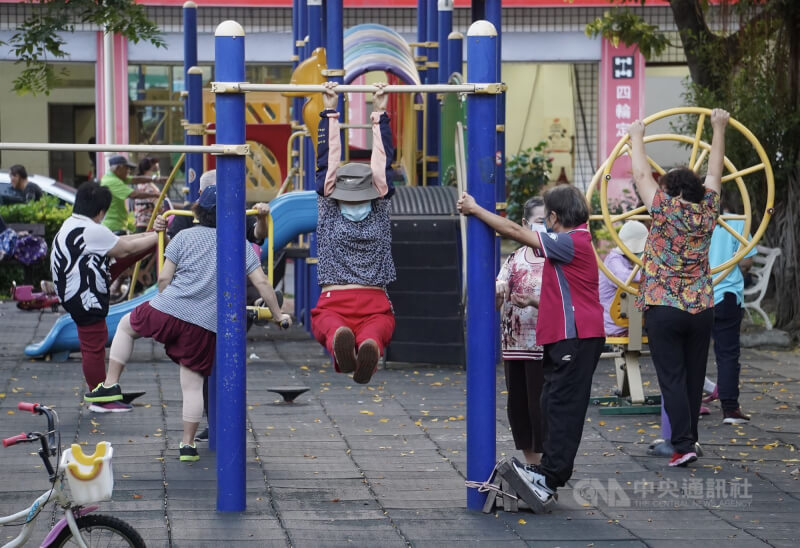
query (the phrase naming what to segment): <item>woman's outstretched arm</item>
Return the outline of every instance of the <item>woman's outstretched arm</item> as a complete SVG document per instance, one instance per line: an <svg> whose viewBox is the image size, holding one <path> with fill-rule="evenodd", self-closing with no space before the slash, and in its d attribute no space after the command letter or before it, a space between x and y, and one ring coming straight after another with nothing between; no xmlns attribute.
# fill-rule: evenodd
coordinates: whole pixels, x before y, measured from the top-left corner
<svg viewBox="0 0 800 548"><path fill-rule="evenodd" d="M721 179L724 167L725 147L725 133L728 122L730 116L728 112L719 108L712 109L711 119L711 123L713 131L711 149L708 165L708 171L705 179L704 186L709 189L719 193L721 192Z"/></svg>
<svg viewBox="0 0 800 548"><path fill-rule="evenodd" d="M643 203L649 210L652 206L653 200L658 189L658 185L652 176L651 168L647 160L644 144L644 137L645 125L639 120L635 120L629 128L629 132L631 144L631 153L633 176L636 189L639 196Z"/></svg>
<svg viewBox="0 0 800 548"><path fill-rule="evenodd" d="M317 166L315 175L317 193L322 196L329 196L335 188L336 175L341 155L341 146L337 107L338 101L338 96L335 90L336 82L325 82L326 91L322 94L325 110L320 114L321 118L318 128L317 159Z"/></svg>
<svg viewBox="0 0 800 548"><path fill-rule="evenodd" d="M465 192L458 201L457 205L459 212L465 215L473 215L503 236L510 238L520 243L537 249L541 249L541 243L539 239L538 233L524 228L520 225L490 212L478 205L473 197Z"/></svg>

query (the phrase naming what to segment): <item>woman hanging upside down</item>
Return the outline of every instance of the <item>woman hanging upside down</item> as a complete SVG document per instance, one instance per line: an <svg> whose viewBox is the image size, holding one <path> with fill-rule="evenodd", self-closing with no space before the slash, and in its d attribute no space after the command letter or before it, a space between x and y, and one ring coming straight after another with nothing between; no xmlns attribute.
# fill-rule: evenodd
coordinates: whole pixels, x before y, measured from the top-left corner
<svg viewBox="0 0 800 548"><path fill-rule="evenodd" d="M352 374L355 383L368 383L377 368L378 360L389 343L395 327L393 311L385 287L396 279L391 249L390 199L394 192L391 165L394 150L388 116L385 111L387 100L383 84L377 84L374 96L374 111L371 116L373 131L373 147L370 165L351 162L338 168L341 149L335 83L328 82L323 96L325 109L321 114L318 136L316 178L318 197L318 281L322 292L312 314L312 328L315 338L333 355L336 371Z"/></svg>

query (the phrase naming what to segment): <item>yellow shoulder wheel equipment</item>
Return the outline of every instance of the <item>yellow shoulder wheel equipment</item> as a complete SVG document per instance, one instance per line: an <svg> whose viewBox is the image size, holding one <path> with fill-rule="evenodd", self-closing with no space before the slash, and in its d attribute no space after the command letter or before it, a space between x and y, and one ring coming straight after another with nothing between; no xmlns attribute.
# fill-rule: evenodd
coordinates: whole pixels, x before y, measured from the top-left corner
<svg viewBox="0 0 800 548"><path fill-rule="evenodd" d="M741 194L744 214L721 214L717 223L730 232L740 243L736 254L728 261L712 269L715 284L724 278L732 269L757 243L764 233L774 210L774 179L770 162L764 149L756 137L745 126L731 117L727 126L737 131L751 144L759 159L759 163L739 170L726 155L724 162L725 173L722 177L723 189L725 183L734 182ZM649 221L650 217L644 205L619 214L612 214L609 209L608 196L608 182L613 164L620 157L630 153L630 138L627 134L619 140L611 153L594 176L586 194L590 205L594 192L600 192L600 211L591 211L590 221L603 221L614 242L634 264L634 270L626 281L619 279L606 268L595 248L598 264L601 270L620 287L632 294L638 294L632 282L643 265L641 259L630 251L618 236L618 229L625 220ZM646 136L644 140L645 144L661 141L684 143L690 147L687 165L695 172L699 171L710 153L711 145L702 139L704 126L711 113L710 109L698 107L679 107L659 112L643 119L645 126L662 119L675 116L697 116L695 136L664 133ZM759 224L751 240L747 239L753 220L752 205L744 177L753 177L751 182L760 180L766 194L764 210L761 214ZM730 220L744 220L743 236L729 224ZM648 161L654 170L663 175L666 171L648 155Z"/></svg>

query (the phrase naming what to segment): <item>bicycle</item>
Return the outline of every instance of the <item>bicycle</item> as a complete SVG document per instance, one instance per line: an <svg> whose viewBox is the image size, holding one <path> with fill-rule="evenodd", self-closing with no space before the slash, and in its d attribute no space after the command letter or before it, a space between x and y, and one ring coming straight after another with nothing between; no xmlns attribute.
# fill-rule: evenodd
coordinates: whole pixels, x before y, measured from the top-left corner
<svg viewBox="0 0 800 548"><path fill-rule="evenodd" d="M0 517L0 525L22 525L21 533L2 548L11 548L24 545L30 538L36 520L48 505L55 504L64 509L64 516L52 529L42 543L41 547L56 547L77 546L83 548L98 546L122 546L136 548L147 548L142 538L131 525L116 517L92 513L99 508L94 504L84 505L76 503L74 493L67 494L64 487L65 476L68 466L61 462L61 443L56 411L37 403L20 402L17 409L45 416L47 420L47 431L43 433L37 432L23 433L3 440L3 447L9 447L15 444L40 441L41 447L38 451L53 487L37 498L29 507L12 515ZM83 463L93 465L96 471L102 470L104 463L96 461ZM110 474L110 452L106 460L108 464L106 474ZM55 470L50 458L56 457ZM81 459L87 459L78 448ZM72 470L73 476L79 474Z"/></svg>

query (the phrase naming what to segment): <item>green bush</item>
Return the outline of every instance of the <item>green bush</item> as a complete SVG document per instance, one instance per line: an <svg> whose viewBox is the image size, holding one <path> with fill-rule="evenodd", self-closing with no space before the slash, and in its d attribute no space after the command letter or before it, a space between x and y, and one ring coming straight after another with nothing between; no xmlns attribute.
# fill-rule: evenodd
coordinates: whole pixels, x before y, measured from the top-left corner
<svg viewBox="0 0 800 548"><path fill-rule="evenodd" d="M542 190L549 182L549 177L552 166L552 159L543 153L547 145L546 141L541 141L533 149L529 148L509 157L506 164L507 201L506 214L507 218L517 223L521 221L525 202L530 198L539 195Z"/></svg>
<svg viewBox="0 0 800 548"><path fill-rule="evenodd" d="M45 228L45 238L49 247L62 224L72 213L72 205L61 205L57 198L45 195L40 201L0 206L0 215L6 223L18 223L43 224ZM0 295L9 295L12 280L19 284L23 283L25 270L20 264L7 264L0 261ZM32 281L36 287L42 279L50 280L49 261L46 259L31 267Z"/></svg>
<svg viewBox="0 0 800 548"><path fill-rule="evenodd" d="M589 221L589 227L597 250L601 258L605 258L607 252L617 246L612 238L610 231L603 221ZM609 200L609 211L611 215L617 215L635 208L641 205L640 199L627 188L622 190L622 196L617 199ZM591 200L591 213L601 213L600 191L592 193ZM624 224L619 222L614 227L617 233Z"/></svg>
<svg viewBox="0 0 800 548"><path fill-rule="evenodd" d="M20 223L43 224L45 228L45 238L49 245L63 223L72 213L72 205L60 205L60 201L54 196L44 195L40 201L33 201L23 204L5 205L0 207L0 215L6 223Z"/></svg>

